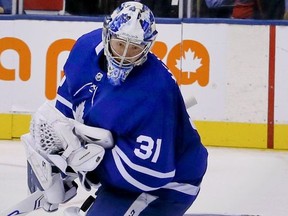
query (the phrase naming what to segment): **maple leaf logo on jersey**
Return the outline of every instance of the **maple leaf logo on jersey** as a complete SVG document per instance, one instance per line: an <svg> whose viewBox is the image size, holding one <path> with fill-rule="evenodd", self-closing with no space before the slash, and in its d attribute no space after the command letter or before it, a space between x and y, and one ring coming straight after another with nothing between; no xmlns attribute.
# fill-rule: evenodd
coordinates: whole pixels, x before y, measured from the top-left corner
<svg viewBox="0 0 288 216"><path fill-rule="evenodd" d="M79 122L82 123L84 123L83 116L84 116L85 102L84 100L83 102L79 104L76 108L75 112L74 113L74 119Z"/></svg>

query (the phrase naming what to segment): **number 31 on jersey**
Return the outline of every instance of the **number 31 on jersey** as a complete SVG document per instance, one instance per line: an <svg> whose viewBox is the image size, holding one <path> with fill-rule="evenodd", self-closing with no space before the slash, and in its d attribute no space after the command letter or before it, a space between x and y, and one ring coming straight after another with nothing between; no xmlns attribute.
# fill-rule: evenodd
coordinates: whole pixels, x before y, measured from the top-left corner
<svg viewBox="0 0 288 216"><path fill-rule="evenodd" d="M151 159L151 162L156 163L158 159L160 152L162 141L162 139L158 139L155 141L150 137L149 136L141 135L137 138L136 142L141 144L140 147L135 149L134 151L135 155L144 160Z"/></svg>

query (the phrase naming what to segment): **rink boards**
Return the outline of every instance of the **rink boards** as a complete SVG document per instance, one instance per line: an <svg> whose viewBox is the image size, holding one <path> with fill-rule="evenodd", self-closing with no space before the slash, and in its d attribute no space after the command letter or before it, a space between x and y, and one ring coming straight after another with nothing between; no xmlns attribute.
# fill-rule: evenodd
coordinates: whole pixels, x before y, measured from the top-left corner
<svg viewBox="0 0 288 216"><path fill-rule="evenodd" d="M288 71L282 68L288 68L288 40L288 23L271 23L262 21L238 22L231 20L225 20L216 23L212 20L177 20L171 21L159 21L158 26L159 34L152 50L169 68L177 81L185 99L193 95L199 103L188 111L200 132L204 144L208 146L217 146L280 149L288 149ZM75 41L83 34L102 26L102 20L84 20L80 18L62 17L60 21L58 17L47 20L42 17L8 17L0 18L0 52L1 56L0 65L0 97L5 103L0 103L0 139L15 139L28 130L30 115L46 100L54 100L56 96L56 89L63 74L63 66Z"/></svg>

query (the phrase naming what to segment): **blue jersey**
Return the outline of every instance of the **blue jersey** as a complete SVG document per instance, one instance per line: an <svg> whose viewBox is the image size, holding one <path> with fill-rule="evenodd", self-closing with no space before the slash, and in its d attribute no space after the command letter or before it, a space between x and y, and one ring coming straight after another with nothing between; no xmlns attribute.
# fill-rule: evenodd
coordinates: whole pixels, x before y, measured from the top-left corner
<svg viewBox="0 0 288 216"><path fill-rule="evenodd" d="M56 106L63 114L70 118L74 118L90 126L100 127L112 131L115 147L107 150L103 160L95 171L102 184L106 186L136 192L145 191L156 195L174 198L189 199L197 194L199 190L199 185L206 170L207 151L203 145L197 132L192 126L178 85L166 66L153 54L149 52L147 60L143 65L134 67L125 81L119 86L111 85L103 68L104 54L102 40L102 30L100 29L86 34L79 38L72 49L64 67L65 75L58 89L57 101Z"/></svg>

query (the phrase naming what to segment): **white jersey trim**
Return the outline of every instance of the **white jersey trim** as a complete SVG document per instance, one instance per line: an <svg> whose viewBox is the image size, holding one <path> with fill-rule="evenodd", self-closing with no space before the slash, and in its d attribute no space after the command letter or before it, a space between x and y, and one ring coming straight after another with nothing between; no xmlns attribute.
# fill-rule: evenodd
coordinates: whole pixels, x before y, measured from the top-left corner
<svg viewBox="0 0 288 216"><path fill-rule="evenodd" d="M88 83L87 83L77 90L76 93L75 92L73 96L76 96L81 90L87 86L91 85L94 83L90 82Z"/></svg>
<svg viewBox="0 0 288 216"><path fill-rule="evenodd" d="M196 196L198 193L200 189L200 187L189 184L183 183L171 182L161 188L175 190L179 192L194 196Z"/></svg>
<svg viewBox="0 0 288 216"><path fill-rule="evenodd" d="M120 173L125 180L134 186L140 189L141 190L146 191L150 191L155 190L160 188L157 187L155 188L147 186L133 178L125 169L118 154L117 154L115 149L116 148L112 149L112 154L117 168Z"/></svg>
<svg viewBox="0 0 288 216"><path fill-rule="evenodd" d="M61 95L57 94L57 101L58 101L72 110L72 103L71 103L63 97Z"/></svg>
<svg viewBox="0 0 288 216"><path fill-rule="evenodd" d="M165 189L169 189L173 190L189 195L196 196L198 193L200 189L201 188L190 184L183 183L171 182L162 187L150 187L146 185L145 185L132 177L125 169L120 158L120 157L116 151L117 146L114 146L116 147L112 149L112 154L117 168L120 173L125 180L129 183L143 191L149 191L156 190L161 188Z"/></svg>
<svg viewBox="0 0 288 216"><path fill-rule="evenodd" d="M99 54L103 49L104 47L102 42L98 44L95 49L96 54L99 55Z"/></svg>
<svg viewBox="0 0 288 216"><path fill-rule="evenodd" d="M140 172L154 177L161 178L173 178L175 175L175 170L174 170L170 172L165 173L156 171L142 166L136 164L132 162L131 161L123 151L117 146L116 145L114 149L119 156L125 163L127 165L132 169L138 172Z"/></svg>

